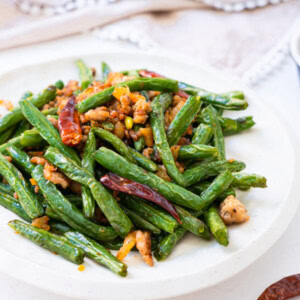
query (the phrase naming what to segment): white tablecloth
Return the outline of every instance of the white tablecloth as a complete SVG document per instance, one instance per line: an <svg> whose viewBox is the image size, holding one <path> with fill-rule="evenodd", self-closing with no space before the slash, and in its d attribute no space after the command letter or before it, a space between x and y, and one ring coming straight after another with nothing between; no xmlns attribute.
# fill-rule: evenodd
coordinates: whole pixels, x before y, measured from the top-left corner
<svg viewBox="0 0 300 300"><path fill-rule="evenodd" d="M215 300L219 299L244 300L252 300L257 298L260 293L270 284L285 276L297 273L299 273L300 265L299 255L300 251L300 210L286 232L270 250L249 267L234 277L216 286L199 292L172 299L177 300ZM70 53L73 55L80 55L84 53L94 52L98 49L109 49L122 46L129 48L133 48L133 46L123 45L116 42L100 42L95 36L87 35L76 36L38 45L34 47L27 47L1 52L0 59L1 73L26 63L43 61L50 56L54 58L66 56ZM287 122L294 130L299 142L300 140L299 124L300 102L300 82L298 78L297 70L291 59L287 58L281 68L261 84L255 87L257 93L259 93L265 101L277 109ZM8 277L4 274L0 274L0 281L1 299L18 300L71 300L68 298L53 294ZM296 153L300 154L300 143ZM284 101L284 110L282 105Z"/></svg>

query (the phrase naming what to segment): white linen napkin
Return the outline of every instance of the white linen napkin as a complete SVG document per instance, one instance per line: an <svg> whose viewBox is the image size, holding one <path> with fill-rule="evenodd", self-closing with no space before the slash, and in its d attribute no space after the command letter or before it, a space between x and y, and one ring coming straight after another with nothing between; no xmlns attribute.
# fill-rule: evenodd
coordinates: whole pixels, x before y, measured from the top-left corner
<svg viewBox="0 0 300 300"><path fill-rule="evenodd" d="M0 50L28 44L40 42L86 31L93 28L117 21L121 19L136 15L144 12L165 11L180 10L185 9L200 8L205 6L204 4L187 0L127 0L113 3L107 2L102 2L97 5L89 6L64 14L45 18L38 18L25 22L18 26L11 26L0 31Z"/></svg>

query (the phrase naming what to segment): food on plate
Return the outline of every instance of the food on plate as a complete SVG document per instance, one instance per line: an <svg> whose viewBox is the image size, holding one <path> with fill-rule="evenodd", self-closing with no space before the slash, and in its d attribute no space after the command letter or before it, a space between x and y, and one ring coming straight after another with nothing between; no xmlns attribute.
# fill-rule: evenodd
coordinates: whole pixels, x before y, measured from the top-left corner
<svg viewBox="0 0 300 300"><path fill-rule="evenodd" d="M102 63L102 77L98 78L95 69L88 67L81 59L76 62L81 80L70 80L66 85L60 80L36 96L31 92L24 93L19 104L13 108L9 106L9 112L0 119L0 205L12 211L22 219L9 222L9 226L22 236L78 265L81 271L85 256L121 276L127 276L126 257L130 251L137 251L146 264L153 266L155 257L158 262L169 256L185 234L189 233L207 241L213 237L221 246L229 245L228 225L248 221L249 217L244 204L237 199L236 190L247 190L253 187L266 187L266 178L260 175L241 172L246 166L244 162L226 156L225 137L238 134L253 127L255 123L251 115L234 119L225 116L224 112L245 110L249 105L243 92L212 93L200 88L162 76L158 73L144 69L113 72L106 63ZM109 250L118 250L116 256Z"/></svg>

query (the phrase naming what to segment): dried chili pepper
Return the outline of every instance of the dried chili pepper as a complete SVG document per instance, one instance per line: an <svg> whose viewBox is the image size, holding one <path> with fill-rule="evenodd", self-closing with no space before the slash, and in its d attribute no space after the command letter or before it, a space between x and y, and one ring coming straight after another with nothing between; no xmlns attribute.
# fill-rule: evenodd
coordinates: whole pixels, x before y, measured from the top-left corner
<svg viewBox="0 0 300 300"><path fill-rule="evenodd" d="M187 99L190 95L185 92L186 91L180 90L175 94L183 98L186 98Z"/></svg>
<svg viewBox="0 0 300 300"><path fill-rule="evenodd" d="M156 78L162 78L165 77L155 72L146 70L141 70L140 69L139 74L141 77Z"/></svg>
<svg viewBox="0 0 300 300"><path fill-rule="evenodd" d="M103 176L100 180L104 185L113 190L118 191L132 195L134 195L154 203L165 209L167 211L181 224L182 223L174 205L165 198L147 186L125 178L117 175L113 173L109 172L109 173Z"/></svg>
<svg viewBox="0 0 300 300"><path fill-rule="evenodd" d="M62 110L59 116L58 125L59 130L61 138L63 143L69 146L73 147L79 144L82 138L82 130L81 130L79 118L78 113L75 109L76 102L75 100L75 96L72 96Z"/></svg>
<svg viewBox="0 0 300 300"><path fill-rule="evenodd" d="M276 282L270 286L259 296L258 300L283 300L298 296L300 295L300 274L295 274L297 275L292 275L284 278Z"/></svg>

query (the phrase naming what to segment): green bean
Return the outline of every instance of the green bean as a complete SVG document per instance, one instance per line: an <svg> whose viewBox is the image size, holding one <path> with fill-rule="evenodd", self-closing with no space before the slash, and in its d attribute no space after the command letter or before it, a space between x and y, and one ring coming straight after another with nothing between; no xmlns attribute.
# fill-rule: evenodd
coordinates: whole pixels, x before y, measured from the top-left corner
<svg viewBox="0 0 300 300"><path fill-rule="evenodd" d="M176 115L174 119L170 125L167 131L167 136L170 147L177 144L179 140L186 131L198 113L201 107L202 101L201 103L200 97L192 96L190 96L187 100L183 107L181 109Z"/></svg>
<svg viewBox="0 0 300 300"><path fill-rule="evenodd" d="M49 223L51 232L55 233L60 235L72 230L72 228L70 226L63 222L61 222L50 220Z"/></svg>
<svg viewBox="0 0 300 300"><path fill-rule="evenodd" d="M28 215L32 218L37 218L43 214L43 209L41 205L38 200L37 196L31 191L28 185L20 171L14 167L14 165L7 161L4 156L0 153L0 172L10 185L15 191L18 196L19 201L22 206Z"/></svg>
<svg viewBox="0 0 300 300"><path fill-rule="evenodd" d="M33 128L34 129L24 131L21 135L20 143L21 147L37 147L41 146L45 144L45 142L39 133L37 129Z"/></svg>
<svg viewBox="0 0 300 300"><path fill-rule="evenodd" d="M134 92L144 90L150 90L166 92L178 92L178 85L177 81L172 80L168 79L158 78L138 78L132 80L126 81L106 89L88 98L77 104L77 108L80 113L84 113L90 109L100 106L113 99L112 95L115 87L124 86L128 86L131 92Z"/></svg>
<svg viewBox="0 0 300 300"><path fill-rule="evenodd" d="M184 180L183 176L178 169L175 163L174 158L168 143L165 128L163 110L158 97L156 97L153 101L151 106L152 110L150 116L150 122L153 133L153 136L155 143L156 148L163 163L170 177L180 186L184 186Z"/></svg>
<svg viewBox="0 0 300 300"><path fill-rule="evenodd" d="M228 236L228 231L226 226L220 216L217 208L214 204L206 211L204 215L205 221L209 227L213 235L218 243L226 247L229 243Z"/></svg>
<svg viewBox="0 0 300 300"><path fill-rule="evenodd" d="M11 126L13 127L8 128L6 131L1 133L0 138L0 145L1 145L7 142L12 136L16 128L16 126Z"/></svg>
<svg viewBox="0 0 300 300"><path fill-rule="evenodd" d="M77 166L75 162L69 158L64 156L57 148L49 147L46 152L44 156L50 163L58 167L65 175L73 180L78 182L90 188L93 196L97 203L112 226L119 234L121 237L125 237L130 231L132 227L131 221L119 206L116 200L112 195L102 184L98 182L90 172L82 167Z"/></svg>
<svg viewBox="0 0 300 300"><path fill-rule="evenodd" d="M230 171L226 170L216 177L209 187L204 191L202 192L200 196L202 200L201 203L200 209L198 210L203 212L207 207L211 205L214 200L223 192L229 187L233 180L233 177Z"/></svg>
<svg viewBox="0 0 300 300"><path fill-rule="evenodd" d="M80 59L76 61L76 65L78 69L79 73L80 80L81 82L81 86L82 90L85 90L93 81L93 73L91 69L92 68L87 67L84 62Z"/></svg>
<svg viewBox="0 0 300 300"><path fill-rule="evenodd" d="M255 125L255 123L252 116L247 116L236 119L226 118L227 117L218 116L218 118L220 125L221 125L224 136L228 136L240 133L251 128ZM204 122L204 118L200 113L196 118L196 122L200 123Z"/></svg>
<svg viewBox="0 0 300 300"><path fill-rule="evenodd" d="M123 210L131 220L133 223L137 228L141 228L145 230L147 230L153 233L154 234L160 234L161 232L161 230L156 226L151 223L144 218L139 215L134 211L133 211L122 205L121 206L121 207Z"/></svg>
<svg viewBox="0 0 300 300"><path fill-rule="evenodd" d="M247 189L251 187L257 187L264 188L267 186L266 183L266 178L262 176L257 174L239 173L233 173L233 179L232 186L241 189Z"/></svg>
<svg viewBox="0 0 300 300"><path fill-rule="evenodd" d="M172 95L168 93L163 93L165 94L162 94L156 97L153 101L153 102L157 102L156 101L160 103L162 107L164 113L166 111L171 104L173 100Z"/></svg>
<svg viewBox="0 0 300 300"><path fill-rule="evenodd" d="M218 151L216 147L208 146L209 145L193 144L189 144L191 145L181 146L178 153L178 159L181 160L185 160L190 159L194 160L206 158L210 157L214 157L218 156Z"/></svg>
<svg viewBox="0 0 300 300"><path fill-rule="evenodd" d="M47 116L48 115L57 115L58 110L59 109L55 107L53 108L46 109L41 111L43 115Z"/></svg>
<svg viewBox="0 0 300 300"><path fill-rule="evenodd" d="M175 247L177 243L181 240L187 231L187 230L182 227L177 227L174 232L169 234L162 239L159 243L154 253L155 258L159 261L165 260L171 253Z"/></svg>
<svg viewBox="0 0 300 300"><path fill-rule="evenodd" d="M128 161L116 153L102 146L95 154L95 160L104 167L109 170L119 175L132 180L146 185L158 191L162 195L169 200L179 205L197 210L199 206L201 201L200 197L181 187L175 184L168 182L164 180L152 173L148 172L134 164L129 163Z"/></svg>
<svg viewBox="0 0 300 300"><path fill-rule="evenodd" d="M83 250L86 256L90 258L96 262L108 268L115 273L121 276L125 277L127 274L127 266L117 258L113 255L101 245L89 238L78 232L68 231L64 235L68 240L71 243L75 246Z"/></svg>
<svg viewBox="0 0 300 300"><path fill-rule="evenodd" d="M82 205L82 200L80 196L78 195L71 194L68 194L64 195L67 200L76 206L79 207Z"/></svg>
<svg viewBox="0 0 300 300"><path fill-rule="evenodd" d="M135 160L138 165L142 167L148 171L152 172L156 172L158 169L158 168L157 164L153 162L153 161L142 154L133 149L129 147L128 146L129 151Z"/></svg>
<svg viewBox="0 0 300 300"><path fill-rule="evenodd" d="M93 131L89 131L88 137L87 141L85 145L83 157L82 162L82 167L89 171L90 173L94 175L94 171L95 163L93 156L93 155L96 150L96 140ZM83 186L82 189L82 195L83 211L84 215L88 218L92 218L94 216L95 210L95 200L92 195L90 188L87 186Z"/></svg>
<svg viewBox="0 0 300 300"><path fill-rule="evenodd" d="M248 117L243 117L233 120L235 119L225 118L221 118L220 122L223 129L223 132L225 136L227 136L237 134L243 131L247 130L251 128L255 125L255 123L252 116L246 116Z"/></svg>
<svg viewBox="0 0 300 300"><path fill-rule="evenodd" d="M20 143L21 139L21 136L17 137L11 139L6 143L0 146L0 153L4 154L8 154L7 153L6 149L11 146L13 145L17 147L22 147Z"/></svg>
<svg viewBox="0 0 300 300"><path fill-rule="evenodd" d="M28 98L30 98L34 95L33 94L31 91L27 91L22 94L24 95L22 95L20 100L24 100Z"/></svg>
<svg viewBox="0 0 300 300"><path fill-rule="evenodd" d="M115 238L118 234L110 227L106 227L98 225L85 218L79 209L65 198L52 182L46 180L43 173L43 165L37 165L31 174L36 181L40 189L47 201L50 205L60 217L66 223L76 230L81 232L95 239L100 240L110 240Z"/></svg>
<svg viewBox="0 0 300 300"><path fill-rule="evenodd" d="M205 190L208 188L211 183L212 182L203 181L201 182L196 184L190 187L189 190L196 194L200 194ZM224 201L222 200L226 199L229 195L236 195L234 188L231 186L230 186L223 192L218 196L218 200Z"/></svg>
<svg viewBox="0 0 300 300"><path fill-rule="evenodd" d="M80 161L77 154L76 154L75 150L65 145L62 141L60 136L58 132L47 118L35 107L29 101L25 100L20 102L20 106L24 115L27 119L37 130L42 137L44 139L52 146L58 148L63 153L67 156L71 158L80 166Z"/></svg>
<svg viewBox="0 0 300 300"><path fill-rule="evenodd" d="M35 166L32 162L31 164L30 158L25 152L14 146L12 146L6 149L9 155L17 165L24 169L27 173L31 174Z"/></svg>
<svg viewBox="0 0 300 300"><path fill-rule="evenodd" d="M176 205L176 209L179 215L182 222L181 226L187 230L200 237L205 239L209 239L210 237L209 229L208 228L204 222L194 216L189 212L181 207Z"/></svg>
<svg viewBox="0 0 300 300"><path fill-rule="evenodd" d="M226 170L228 170L232 172L238 172L244 169L247 166L242 162L238 161L234 160L235 161L229 160L230 161L224 160L220 160L222 161L216 161L205 163L200 164L185 171L184 174L185 181L188 187L189 186L199 182L204 179L208 178L209 177L215 176Z"/></svg>
<svg viewBox="0 0 300 300"><path fill-rule="evenodd" d="M106 62L102 62L101 66L102 74L102 81L106 82L105 81L107 80L109 73L113 72L112 71L108 64Z"/></svg>
<svg viewBox="0 0 300 300"><path fill-rule="evenodd" d="M31 222L32 219L31 219L18 201L12 196L6 193L3 193L1 190L0 192L0 205L11 211L22 218L23 219L29 222Z"/></svg>
<svg viewBox="0 0 300 300"><path fill-rule="evenodd" d="M178 225L178 223L174 218L164 211L157 208L136 197L131 197L127 195L124 195L122 202L126 207L133 210L139 215L143 218L157 227L165 231L170 233L174 231L174 230Z"/></svg>
<svg viewBox="0 0 300 300"><path fill-rule="evenodd" d="M2 183L1 181L0 183L0 192L13 196L14 192L14 191L10 185Z"/></svg>
<svg viewBox="0 0 300 300"><path fill-rule="evenodd" d="M47 205L45 211L45 215L47 216L52 220L63 221L63 219L57 214L53 208L50 207L52 206Z"/></svg>
<svg viewBox="0 0 300 300"><path fill-rule="evenodd" d="M212 128L209 126L205 124L201 123L196 129L193 135L192 142L192 144L208 144L211 139L213 134L212 132Z"/></svg>
<svg viewBox="0 0 300 300"><path fill-rule="evenodd" d="M10 127L16 124L25 119L19 106L17 106L10 112L0 119L0 132L4 132L5 131ZM30 103L34 106L38 107L38 108L42 107L42 106L55 98L56 94L56 88L52 86L49 87L43 91L44 92L36 97L34 97L30 98Z"/></svg>
<svg viewBox="0 0 300 300"><path fill-rule="evenodd" d="M24 133L25 131L30 129L31 125L27 120L24 120L19 123L17 128L12 137L13 138L17 137Z"/></svg>
<svg viewBox="0 0 300 300"><path fill-rule="evenodd" d="M144 136L140 136L138 140L134 141L134 147L136 151L141 152L145 147L145 141ZM141 126L139 125L134 125L133 129L135 132L139 131L139 130Z"/></svg>
<svg viewBox="0 0 300 300"><path fill-rule="evenodd" d="M224 137L222 131L221 125L220 125L216 110L212 107L214 106L208 105L202 112L203 118L204 116L204 121L211 126L213 132L214 142L215 147L218 149L219 155L218 154L219 160L223 160L226 158L225 149L225 144Z"/></svg>
<svg viewBox="0 0 300 300"><path fill-rule="evenodd" d="M180 82L178 87L183 90L187 93L191 95L196 95L200 96L202 101L207 104L210 104L216 107L227 110L244 110L248 107L248 103L244 98L244 93L240 91L233 91L226 93L218 94L206 91L206 90L199 88Z"/></svg>
<svg viewBox="0 0 300 300"><path fill-rule="evenodd" d="M70 243L64 238L44 230L25 223L19 220L14 220L7 223L11 228L24 237L28 239L38 245L53 252L57 253L66 259L74 263L78 264L82 264L84 257L84 253L81 249L74 246Z"/></svg>
<svg viewBox="0 0 300 300"><path fill-rule="evenodd" d="M135 160L132 155L125 143L122 140L112 133L101 128L96 128L94 127L90 130L92 131L96 134L95 135L99 137L100 139L105 141L112 145L117 151L129 161L134 163L136 161Z"/></svg>
<svg viewBox="0 0 300 300"><path fill-rule="evenodd" d="M64 88L64 84L62 80L57 80L59 81L55 82L55 84L54 84L57 89L63 89Z"/></svg>

